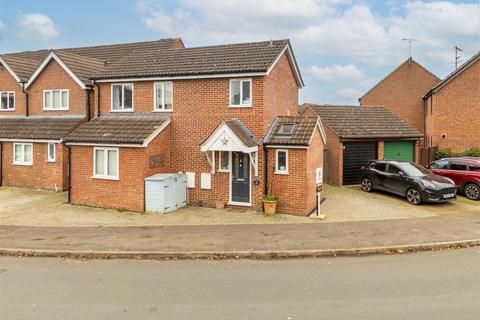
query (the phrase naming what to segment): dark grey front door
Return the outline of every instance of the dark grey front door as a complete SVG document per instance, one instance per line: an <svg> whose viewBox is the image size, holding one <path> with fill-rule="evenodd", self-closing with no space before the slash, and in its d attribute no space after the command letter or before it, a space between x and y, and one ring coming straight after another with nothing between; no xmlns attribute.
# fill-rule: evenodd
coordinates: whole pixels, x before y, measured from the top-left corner
<svg viewBox="0 0 480 320"><path fill-rule="evenodd" d="M232 201L242 203L250 203L250 172L249 155L245 153L237 152L232 152L232 184L231 188L232 192Z"/></svg>

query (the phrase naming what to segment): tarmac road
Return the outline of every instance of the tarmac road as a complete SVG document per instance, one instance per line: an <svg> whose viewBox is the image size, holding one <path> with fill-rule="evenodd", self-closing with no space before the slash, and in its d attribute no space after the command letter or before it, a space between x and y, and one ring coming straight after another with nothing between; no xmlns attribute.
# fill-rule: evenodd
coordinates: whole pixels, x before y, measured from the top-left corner
<svg viewBox="0 0 480 320"><path fill-rule="evenodd" d="M480 319L480 247L467 249L426 252L416 254L281 260L159 261L117 260L98 260L84 261L50 258L28 258L0 257L0 320L21 319L198 319L387 319L456 319Z"/></svg>

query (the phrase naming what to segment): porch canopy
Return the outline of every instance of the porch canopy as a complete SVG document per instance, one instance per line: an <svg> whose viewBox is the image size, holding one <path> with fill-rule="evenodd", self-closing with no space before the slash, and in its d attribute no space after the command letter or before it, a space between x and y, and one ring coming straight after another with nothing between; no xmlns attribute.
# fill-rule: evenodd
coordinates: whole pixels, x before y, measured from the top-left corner
<svg viewBox="0 0 480 320"><path fill-rule="evenodd" d="M228 152L241 152L249 155L251 163L254 168L255 176L258 176L258 149L259 141L245 125L239 119L230 119L222 122L204 142L200 145L200 150L204 152L211 167L212 174L215 174L215 152L225 151Z"/></svg>

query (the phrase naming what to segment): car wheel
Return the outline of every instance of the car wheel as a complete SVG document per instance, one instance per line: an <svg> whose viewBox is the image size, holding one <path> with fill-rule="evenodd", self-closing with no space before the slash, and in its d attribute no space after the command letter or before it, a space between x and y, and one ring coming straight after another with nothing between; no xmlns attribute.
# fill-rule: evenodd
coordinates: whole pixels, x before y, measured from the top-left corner
<svg viewBox="0 0 480 320"><path fill-rule="evenodd" d="M477 185L473 183L468 183L464 188L464 193L467 198L471 200L479 200L480 198L480 187Z"/></svg>
<svg viewBox="0 0 480 320"><path fill-rule="evenodd" d="M414 188L411 188L407 190L406 197L409 203L414 205L418 205L421 204L422 200L422 198L421 194L418 190Z"/></svg>
<svg viewBox="0 0 480 320"><path fill-rule="evenodd" d="M370 179L368 178L363 178L361 182L362 190L366 192L371 192L373 189L373 185Z"/></svg>

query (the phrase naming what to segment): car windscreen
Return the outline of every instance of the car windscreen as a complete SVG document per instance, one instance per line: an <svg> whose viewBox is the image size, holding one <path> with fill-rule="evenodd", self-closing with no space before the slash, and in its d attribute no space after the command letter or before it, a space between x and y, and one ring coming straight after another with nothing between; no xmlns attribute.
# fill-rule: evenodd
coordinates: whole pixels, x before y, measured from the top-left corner
<svg viewBox="0 0 480 320"><path fill-rule="evenodd" d="M431 173L429 170L419 165L412 163L404 163L406 164L401 164L400 166L402 170L407 176L414 177L419 177L424 176Z"/></svg>

